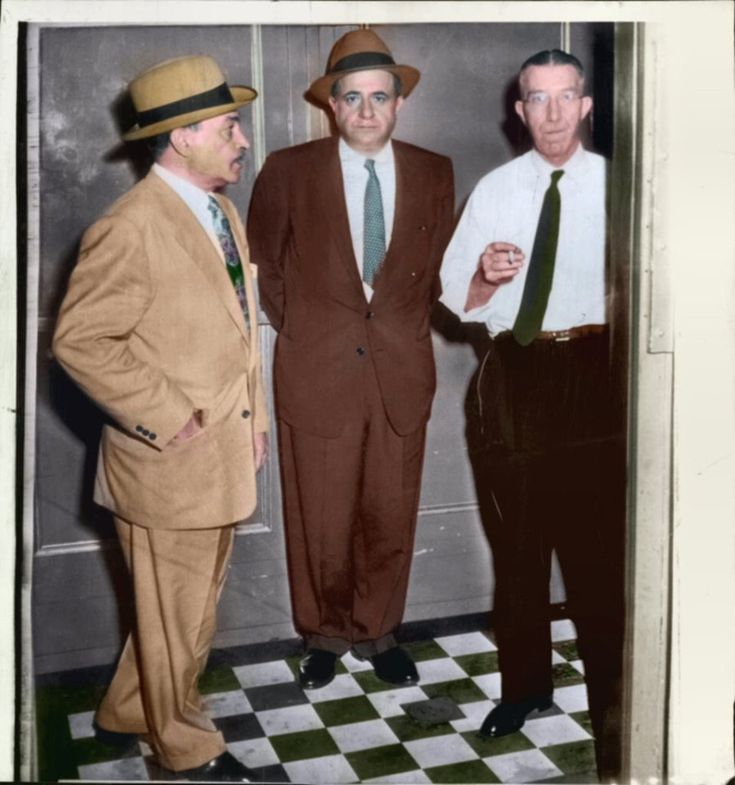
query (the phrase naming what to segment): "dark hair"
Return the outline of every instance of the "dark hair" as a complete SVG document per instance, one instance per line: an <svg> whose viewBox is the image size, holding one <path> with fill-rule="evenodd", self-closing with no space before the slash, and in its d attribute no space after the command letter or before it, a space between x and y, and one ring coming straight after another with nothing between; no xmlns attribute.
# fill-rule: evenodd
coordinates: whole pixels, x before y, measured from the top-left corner
<svg viewBox="0 0 735 785"><path fill-rule="evenodd" d="M389 72L393 78L394 89L395 97L401 96L402 91L402 82L398 74L393 72ZM339 96L340 92L339 84L342 78L333 81L330 91L331 97L336 98ZM385 69L373 69L376 70L387 70Z"/></svg>
<svg viewBox="0 0 735 785"><path fill-rule="evenodd" d="M158 161L170 143L171 135L171 131L167 131L146 139L146 143L148 150L154 161ZM185 126L184 127L195 130L199 127L199 123L195 122Z"/></svg>
<svg viewBox="0 0 735 785"><path fill-rule="evenodd" d="M519 71L518 80L520 86L525 70L532 66L561 65L571 65L577 72L580 79L583 81L585 76L582 64L575 56L559 49L552 49L538 52L527 59L522 65Z"/></svg>
<svg viewBox="0 0 735 785"><path fill-rule="evenodd" d="M170 142L170 132L165 132L148 138L146 141L147 148L154 161L158 161L169 144Z"/></svg>

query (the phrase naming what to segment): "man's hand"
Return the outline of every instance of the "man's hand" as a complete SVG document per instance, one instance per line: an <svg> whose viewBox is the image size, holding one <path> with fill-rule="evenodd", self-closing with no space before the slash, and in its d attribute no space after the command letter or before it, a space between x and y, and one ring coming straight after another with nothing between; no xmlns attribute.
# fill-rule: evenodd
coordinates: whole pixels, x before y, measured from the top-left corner
<svg viewBox="0 0 735 785"><path fill-rule="evenodd" d="M255 471L259 471L264 464L268 454L268 435L264 432L259 433L255 433L253 441L254 455Z"/></svg>
<svg viewBox="0 0 735 785"><path fill-rule="evenodd" d="M201 413L199 410L195 410L191 417L180 431L174 436L174 440L182 441L190 438L202 429L201 420Z"/></svg>
<svg viewBox="0 0 735 785"><path fill-rule="evenodd" d="M478 268L485 282L496 287L509 282L517 275L523 263L525 257L521 250L514 244L505 242L493 242L488 245L481 256Z"/></svg>
<svg viewBox="0 0 735 785"><path fill-rule="evenodd" d="M525 257L521 250L513 243L497 241L489 244L480 257L477 270L470 282L467 299L464 310L469 311L486 304L500 286L509 282L517 275L523 263Z"/></svg>

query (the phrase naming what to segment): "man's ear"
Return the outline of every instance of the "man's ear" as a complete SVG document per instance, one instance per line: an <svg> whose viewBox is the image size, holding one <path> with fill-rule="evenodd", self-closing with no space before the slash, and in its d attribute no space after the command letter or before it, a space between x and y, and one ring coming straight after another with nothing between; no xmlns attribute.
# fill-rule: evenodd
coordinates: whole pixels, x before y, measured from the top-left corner
<svg viewBox="0 0 735 785"><path fill-rule="evenodd" d="M171 131L170 136L170 143L177 153L183 157L188 157L190 148L187 130L186 128L180 127Z"/></svg>
<svg viewBox="0 0 735 785"><path fill-rule="evenodd" d="M523 124L527 126L524 109L524 103L521 99L514 102L514 108L516 113L520 118L522 120Z"/></svg>
<svg viewBox="0 0 735 785"><path fill-rule="evenodd" d="M581 119L585 119L592 109L593 105L593 99L589 96L583 96L581 100Z"/></svg>

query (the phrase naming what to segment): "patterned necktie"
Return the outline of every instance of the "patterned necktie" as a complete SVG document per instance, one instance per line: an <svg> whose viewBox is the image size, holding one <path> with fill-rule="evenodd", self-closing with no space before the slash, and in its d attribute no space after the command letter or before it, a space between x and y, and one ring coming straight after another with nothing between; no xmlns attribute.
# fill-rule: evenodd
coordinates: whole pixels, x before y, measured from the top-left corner
<svg viewBox="0 0 735 785"><path fill-rule="evenodd" d="M364 163L368 173L368 179L365 191L364 204L363 249L363 271L362 278L368 284L372 286L374 277L384 258L386 249L384 218L380 183L375 172L375 160L369 159Z"/></svg>
<svg viewBox="0 0 735 785"><path fill-rule="evenodd" d="M558 240L561 201L557 183L565 171L557 170L551 173L551 182L545 194L540 214L520 308L512 330L515 340L522 346L530 344L541 329L552 285L556 252Z"/></svg>
<svg viewBox="0 0 735 785"><path fill-rule="evenodd" d="M250 324L243 270L241 262L229 221L217 200L210 194L208 208L213 218L214 229L223 251L226 264L226 268L236 292L243 314L246 326L250 330Z"/></svg>

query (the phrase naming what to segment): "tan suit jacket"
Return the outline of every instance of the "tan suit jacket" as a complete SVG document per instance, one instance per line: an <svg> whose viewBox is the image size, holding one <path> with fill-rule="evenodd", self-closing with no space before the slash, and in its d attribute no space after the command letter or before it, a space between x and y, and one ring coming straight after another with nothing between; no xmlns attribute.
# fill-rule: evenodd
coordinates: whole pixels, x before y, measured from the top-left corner
<svg viewBox="0 0 735 785"><path fill-rule="evenodd" d="M261 303L278 334L275 363L275 383L278 415L295 428L327 438L337 436L351 419L361 398L364 362L373 361L387 415L394 431L402 436L413 432L427 422L435 389L435 370L430 329L431 310L441 291L438 270L453 227L454 199L451 161L444 156L398 141L392 141L396 168L396 201L390 246L374 284L374 295L367 303L352 246L337 140L336 136L271 153L255 183L248 221L248 234L254 262L258 265Z"/></svg>
<svg viewBox="0 0 735 785"><path fill-rule="evenodd" d="M114 421L103 429L95 488L95 500L125 520L147 527L202 528L222 526L242 520L252 513L256 500L253 434L267 430L267 414L261 379L256 329L247 331L234 288L214 244L183 200L152 172L113 205L84 235L78 261L58 318L53 345L54 355L80 386ZM219 198L231 224L243 263L251 322L256 325L256 307L244 231L233 204L223 196ZM203 429L188 441L172 439L197 409L202 411Z"/></svg>

